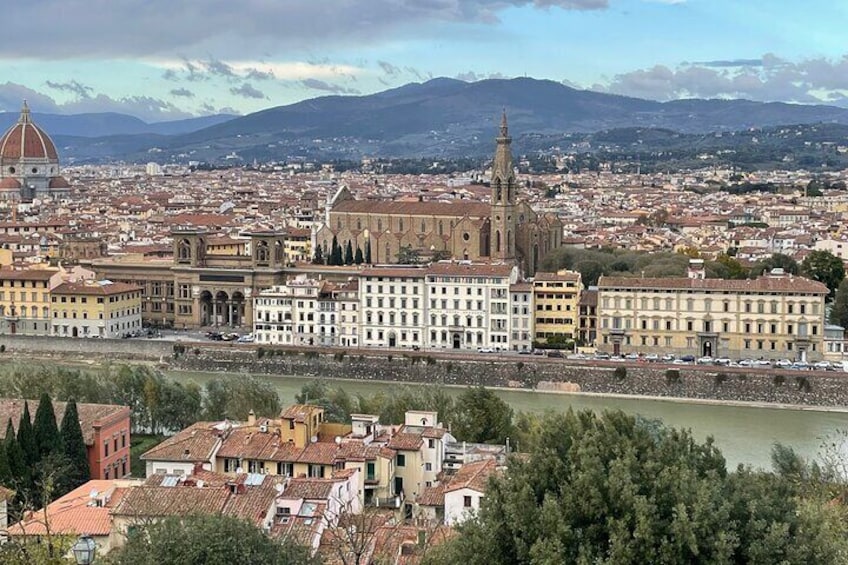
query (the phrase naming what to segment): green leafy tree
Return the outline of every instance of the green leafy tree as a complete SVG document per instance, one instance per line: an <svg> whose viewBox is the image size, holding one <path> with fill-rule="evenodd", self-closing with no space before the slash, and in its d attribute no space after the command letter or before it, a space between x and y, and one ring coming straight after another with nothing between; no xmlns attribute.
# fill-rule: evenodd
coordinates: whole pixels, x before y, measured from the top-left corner
<svg viewBox="0 0 848 565"><path fill-rule="evenodd" d="M310 555L309 549L288 539L273 539L267 536L258 528L247 522L229 516L174 516L139 528L128 536L126 545L110 554L109 558L112 565L229 565L233 564L294 565L308 565L317 562Z"/></svg>
<svg viewBox="0 0 848 565"><path fill-rule="evenodd" d="M24 459L29 468L34 468L40 458L38 445L36 440L29 409L28 402L25 402L23 411L17 429L17 441L23 453Z"/></svg>
<svg viewBox="0 0 848 565"><path fill-rule="evenodd" d="M830 323L838 325L848 329L848 279L843 279L839 284L830 310L829 319Z"/></svg>
<svg viewBox="0 0 848 565"><path fill-rule="evenodd" d="M512 408L497 396L492 390L482 387L473 387L465 390L457 399L455 411L455 418L452 429L457 439L471 442L494 443L506 443L506 438L512 435Z"/></svg>
<svg viewBox="0 0 848 565"><path fill-rule="evenodd" d="M718 272L720 278L729 279L746 279L749 275L749 270L744 267L738 260L723 253L717 256L715 263L718 267L717 274Z"/></svg>
<svg viewBox="0 0 848 565"><path fill-rule="evenodd" d="M68 465L67 473L60 480L62 492L68 492L88 481L90 477L90 469L76 402L72 400L67 404L63 418L60 432L63 448L63 453Z"/></svg>
<svg viewBox="0 0 848 565"><path fill-rule="evenodd" d="M345 247L344 258L344 264L349 265L353 264L354 260L352 245L350 240L348 240Z"/></svg>
<svg viewBox="0 0 848 565"><path fill-rule="evenodd" d="M62 452L62 437L60 436L52 401L47 393L43 393L39 401L35 416L34 433L40 459Z"/></svg>
<svg viewBox="0 0 848 565"><path fill-rule="evenodd" d="M783 269L785 273L796 275L799 273L800 267L797 262L791 257L787 255L779 253L775 253L770 258L759 261L751 268L751 277L754 278L758 277L765 273L769 273L774 269Z"/></svg>
<svg viewBox="0 0 848 565"><path fill-rule="evenodd" d="M401 246L396 256L397 263L409 265L419 264L421 260L419 251L410 245Z"/></svg>
<svg viewBox="0 0 848 565"><path fill-rule="evenodd" d="M216 377L207 382L204 387L203 402L203 410L204 418L211 420L221 420L225 418L237 420L245 420L252 409L257 416L272 418L278 416L281 410L281 403L278 393L270 382L253 376L248 376L237 381L226 377Z"/></svg>
<svg viewBox="0 0 848 565"><path fill-rule="evenodd" d="M804 259L801 265L801 273L814 280L821 282L827 286L830 291L830 296L833 296L837 288L845 277L845 271L843 261L828 251L818 250L809 253Z"/></svg>
<svg viewBox="0 0 848 565"><path fill-rule="evenodd" d="M354 261L354 263L358 265L362 264L364 262L364 258L362 250L358 245L355 252Z"/></svg>
<svg viewBox="0 0 848 565"><path fill-rule="evenodd" d="M458 527L458 535L436 549L429 563L463 563L470 565L551 563L576 564L605 563L697 564L718 563L844 563L848 552L848 530L840 507L828 503L831 499L805 498L794 482L773 474L744 469L728 473L725 460L709 439L698 444L688 431L671 429L615 411L598 415L593 412L568 413L546 416L534 449L525 457L512 459L503 476L492 479L478 514Z"/></svg>

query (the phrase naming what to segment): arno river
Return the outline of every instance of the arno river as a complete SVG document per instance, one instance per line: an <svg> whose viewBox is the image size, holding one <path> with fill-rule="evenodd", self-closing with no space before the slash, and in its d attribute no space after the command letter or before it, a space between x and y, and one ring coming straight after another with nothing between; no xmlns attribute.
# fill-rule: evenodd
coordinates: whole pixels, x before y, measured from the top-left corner
<svg viewBox="0 0 848 565"><path fill-rule="evenodd" d="M550 410L563 411L569 408L602 411L606 409L618 409L648 418L660 419L669 426L690 428L699 441L711 435L727 460L729 468L741 463L755 467L770 468L770 451L773 444L779 442L790 446L805 457L815 457L819 452L823 438L839 430L848 430L848 413L807 410L702 404L633 398L616 398L521 391L497 391L498 395L518 411L544 412ZM265 376L275 386L284 404L294 402L294 397L308 378ZM389 383L365 382L327 379L330 385L343 387L348 393L370 395L396 385ZM193 381L201 385L217 374L209 373L168 372L169 376L181 381ZM450 393L459 394L462 388L448 388Z"/></svg>

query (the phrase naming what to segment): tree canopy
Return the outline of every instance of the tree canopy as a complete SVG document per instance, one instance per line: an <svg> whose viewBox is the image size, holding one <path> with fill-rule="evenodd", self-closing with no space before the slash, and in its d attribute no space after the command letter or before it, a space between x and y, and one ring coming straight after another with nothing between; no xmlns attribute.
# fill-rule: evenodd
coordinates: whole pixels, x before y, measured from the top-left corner
<svg viewBox="0 0 848 565"><path fill-rule="evenodd" d="M838 325L848 329L848 279L843 279L840 283L836 291L833 303L830 312L830 323Z"/></svg>
<svg viewBox="0 0 848 565"><path fill-rule="evenodd" d="M828 251L822 250L816 250L809 253L804 259L801 265L801 273L814 280L821 282L827 286L830 291L830 296L832 297L839 285L845 277L845 271L843 261Z"/></svg>
<svg viewBox="0 0 848 565"><path fill-rule="evenodd" d="M311 558L308 549L289 540L278 540L268 537L258 528L244 521L226 516L207 515L203 516L192 516L170 517L138 528L129 534L125 546L110 553L108 561L114 565L229 565L233 564L256 565L307 565L317 562Z"/></svg>
<svg viewBox="0 0 848 565"><path fill-rule="evenodd" d="M457 438L471 442L503 444L512 433L512 423L513 411L511 407L497 396L492 390L482 387L473 387L465 390L456 401L454 424L452 429Z"/></svg>
<svg viewBox="0 0 848 565"><path fill-rule="evenodd" d="M66 493L90 480L90 470L85 443L80 423L76 402L72 400L67 404L63 418L60 432L64 456L67 462L67 471L62 479L62 486Z"/></svg>
<svg viewBox="0 0 848 565"><path fill-rule="evenodd" d="M513 458L503 476L491 481L479 513L459 527L459 534L437 549L431 563L464 563L468 565L551 563L563 564L798 563L836 564L848 561L848 541L844 509L819 498L804 497L798 483L778 475L741 468L729 474L724 459L710 439L700 444L688 432L647 424L623 413L570 412L546 417L530 456Z"/></svg>

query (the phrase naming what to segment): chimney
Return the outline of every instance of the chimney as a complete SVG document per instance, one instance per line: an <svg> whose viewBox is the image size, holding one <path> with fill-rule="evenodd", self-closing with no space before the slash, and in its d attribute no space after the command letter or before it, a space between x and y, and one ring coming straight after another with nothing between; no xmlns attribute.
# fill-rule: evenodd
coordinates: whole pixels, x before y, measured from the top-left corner
<svg viewBox="0 0 848 565"><path fill-rule="evenodd" d="M256 423L256 417L255 412L251 409L249 413L248 414L248 418L247 422L248 426L254 426Z"/></svg>

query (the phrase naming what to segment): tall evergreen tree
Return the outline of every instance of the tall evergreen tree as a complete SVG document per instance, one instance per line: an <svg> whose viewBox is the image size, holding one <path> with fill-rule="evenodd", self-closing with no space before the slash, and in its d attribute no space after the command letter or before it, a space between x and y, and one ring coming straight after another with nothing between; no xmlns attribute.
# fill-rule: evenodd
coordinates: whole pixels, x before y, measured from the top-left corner
<svg viewBox="0 0 848 565"><path fill-rule="evenodd" d="M364 264L372 264L372 258L370 238L365 240L364 257Z"/></svg>
<svg viewBox="0 0 848 565"><path fill-rule="evenodd" d="M27 464L25 456L20 443L16 437L14 427L10 417L7 424L5 439L3 443L3 448L6 454L10 473L11 481L8 488L15 488L21 495L32 487L31 480L31 467Z"/></svg>
<svg viewBox="0 0 848 565"><path fill-rule="evenodd" d="M68 465L68 470L62 485L64 492L68 492L88 481L90 477L90 472L85 443L79 419L77 406L75 401L69 400L62 420L61 433L60 431L64 455Z"/></svg>
<svg viewBox="0 0 848 565"><path fill-rule="evenodd" d="M41 396L35 416L34 428L34 432L39 458L39 459L62 453L62 441L57 424L52 402L48 394L45 391Z"/></svg>
<svg viewBox="0 0 848 565"><path fill-rule="evenodd" d="M328 265L338 265L342 264L341 251L338 242L337 238L334 234L332 241L330 255L328 261Z"/></svg>
<svg viewBox="0 0 848 565"><path fill-rule="evenodd" d="M4 444L0 444L0 485L6 486L10 488L12 487L12 478L11 469L9 465L9 461ZM12 438L14 441L14 431L12 428Z"/></svg>
<svg viewBox="0 0 848 565"><path fill-rule="evenodd" d="M364 261L364 259L362 250L358 245L355 252L354 261L354 263L358 265L362 264Z"/></svg>
<svg viewBox="0 0 848 565"><path fill-rule="evenodd" d="M348 240L345 248L344 261L344 265L349 265L353 264L354 260L352 245L350 240Z"/></svg>
<svg viewBox="0 0 848 565"><path fill-rule="evenodd" d="M31 469L37 464L40 458L29 409L28 402L25 402L24 408L17 429L17 442L23 454L24 460L27 466Z"/></svg>
<svg viewBox="0 0 848 565"><path fill-rule="evenodd" d="M313 264L324 264L323 250L322 249L321 245L317 245L315 251L313 260Z"/></svg>

